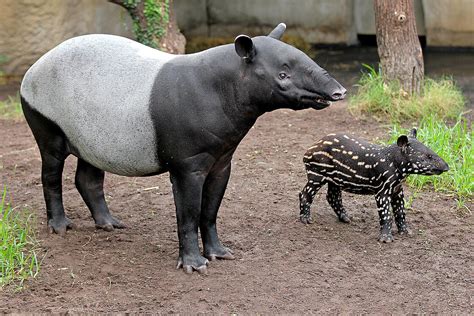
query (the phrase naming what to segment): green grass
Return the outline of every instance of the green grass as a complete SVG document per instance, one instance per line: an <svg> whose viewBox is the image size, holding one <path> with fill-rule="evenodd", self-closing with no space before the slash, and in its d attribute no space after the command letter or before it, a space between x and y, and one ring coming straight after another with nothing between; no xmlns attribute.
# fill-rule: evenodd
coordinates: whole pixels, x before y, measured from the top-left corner
<svg viewBox="0 0 474 316"><path fill-rule="evenodd" d="M474 136L472 126L469 127L465 119L459 117L455 124L449 125L439 119L434 115L430 115L420 121L418 129L417 138L435 152L447 162L450 168L449 171L438 176L410 175L407 180L408 185L418 190L431 186L437 191L444 192L455 197L459 208L463 207L470 211L467 201L472 203L474 187L474 149L473 144ZM392 127L390 143L396 142L397 137L402 134L408 134L408 130L401 128L399 124L396 124Z"/></svg>
<svg viewBox="0 0 474 316"><path fill-rule="evenodd" d="M13 119L19 119L23 117L23 114L20 101L18 96L13 97L9 96L6 100L0 101L0 118Z"/></svg>
<svg viewBox="0 0 474 316"><path fill-rule="evenodd" d="M363 64L367 70L362 76L358 83L358 91L349 101L349 110L355 115L368 114L382 121L389 121L397 123L416 120L430 115L434 115L441 119L456 119L464 109L465 101L463 94L451 78L447 77L437 80L425 78L420 95L410 95L401 89L398 82L393 82L388 84L384 82L381 71L377 71L370 66Z"/></svg>
<svg viewBox="0 0 474 316"><path fill-rule="evenodd" d="M33 230L33 217L22 212L17 211L10 206L6 201L6 190L4 190L0 205L0 288L8 284L13 284L21 288L25 280L38 274L40 265L36 251L38 246Z"/></svg>

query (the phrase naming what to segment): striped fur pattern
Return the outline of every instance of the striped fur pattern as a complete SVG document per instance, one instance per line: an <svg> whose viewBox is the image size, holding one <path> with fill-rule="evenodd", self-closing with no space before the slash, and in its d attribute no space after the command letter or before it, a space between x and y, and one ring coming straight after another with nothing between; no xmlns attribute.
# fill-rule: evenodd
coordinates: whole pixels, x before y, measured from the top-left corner
<svg viewBox="0 0 474 316"><path fill-rule="evenodd" d="M380 221L380 232L379 241L388 242L393 240L391 229L392 220L390 210L391 206L399 233L408 235L409 231L405 220L404 197L403 193L402 182L409 174L419 174L430 175L439 174L448 170L448 165L435 153L416 139L416 129L413 129L409 136L403 135L398 138L397 143L386 147L373 144L346 134L329 134L308 149L303 158L306 169L308 181L300 194L300 220L307 225L312 222L310 208L314 198L319 189L326 184L328 185L327 200L341 222L349 223L350 219L342 203L342 191L360 194L375 195Z"/></svg>

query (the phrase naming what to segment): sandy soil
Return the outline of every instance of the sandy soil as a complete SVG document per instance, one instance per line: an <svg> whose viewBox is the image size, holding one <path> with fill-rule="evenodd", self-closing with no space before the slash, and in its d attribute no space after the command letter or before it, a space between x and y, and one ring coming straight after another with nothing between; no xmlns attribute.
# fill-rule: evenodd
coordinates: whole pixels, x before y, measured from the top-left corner
<svg viewBox="0 0 474 316"><path fill-rule="evenodd" d="M397 238L393 244L377 243L378 221L374 198L344 194L344 202L353 218L352 224L340 224L324 198L325 189L321 190L313 206L314 224L305 226L298 221L298 192L306 184L302 156L308 146L326 133L338 131L352 132L370 140L385 136L386 128L372 121L357 120L348 114L345 102L321 111L308 110L297 112L281 110L263 116L240 145L233 160L233 172L219 215L218 224L221 240L235 251L236 260L211 262L207 276L197 274L187 275L175 268L178 246L174 207L168 175L145 178L128 178L107 174L106 179L107 200L113 213L127 225L128 229L111 232L96 231L88 210L74 187L75 157L68 158L64 176L64 199L66 212L78 227L63 237L47 234L40 176L40 157L33 138L25 122L0 121L0 167L1 183L7 185L12 203L36 213L38 237L41 241L43 264L38 279L29 281L25 290L19 293L7 289L0 293L0 312L84 312L243 313L413 313L468 314L473 312L473 260L472 233L473 217L458 211L452 198L435 192L424 191L407 212L408 221L415 234L411 237Z"/></svg>

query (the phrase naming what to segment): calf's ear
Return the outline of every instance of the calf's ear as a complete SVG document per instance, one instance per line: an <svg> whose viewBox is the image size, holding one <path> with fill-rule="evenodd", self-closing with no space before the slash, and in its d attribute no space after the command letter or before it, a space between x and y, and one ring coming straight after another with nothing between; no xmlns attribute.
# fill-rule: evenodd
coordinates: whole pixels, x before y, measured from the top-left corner
<svg viewBox="0 0 474 316"><path fill-rule="evenodd" d="M276 39L280 39L285 31L286 30L286 26L284 23L280 23L272 30L268 36Z"/></svg>
<svg viewBox="0 0 474 316"><path fill-rule="evenodd" d="M409 142L408 137L405 135L400 135L397 140L397 145L402 148L402 152L406 152L406 149Z"/></svg>
<svg viewBox="0 0 474 316"><path fill-rule="evenodd" d="M235 38L235 39L234 43L236 52L240 57L244 59L244 61L248 63L252 62L252 61L256 54L256 51L252 40L249 36L245 35L240 35Z"/></svg>
<svg viewBox="0 0 474 316"><path fill-rule="evenodd" d="M410 131L410 135L408 135L412 138L416 138L417 136L417 130L418 129L414 128Z"/></svg>

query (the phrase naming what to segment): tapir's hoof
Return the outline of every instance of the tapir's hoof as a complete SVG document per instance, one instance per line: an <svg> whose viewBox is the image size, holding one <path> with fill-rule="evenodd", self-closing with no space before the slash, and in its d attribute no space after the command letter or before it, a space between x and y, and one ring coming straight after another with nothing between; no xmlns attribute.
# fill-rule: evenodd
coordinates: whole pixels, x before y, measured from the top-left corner
<svg viewBox="0 0 474 316"><path fill-rule="evenodd" d="M96 224L95 225L96 229L102 229L108 232L113 231L115 228L120 229L126 228L126 226L120 221L111 216L110 215L107 219L101 220L96 220Z"/></svg>
<svg viewBox="0 0 474 316"><path fill-rule="evenodd" d="M199 258L195 258L194 260L188 260L192 263L188 264L183 264L183 259L179 256L176 268L177 269L183 268L184 272L188 274L192 274L194 270L195 272L196 270L199 274L203 274L207 275L208 271L207 272L207 267L209 263L209 260L203 257L199 256Z"/></svg>
<svg viewBox="0 0 474 316"><path fill-rule="evenodd" d="M392 234L389 234L383 233L381 234L380 234L379 238L379 242L388 243L393 242L393 238Z"/></svg>
<svg viewBox="0 0 474 316"><path fill-rule="evenodd" d="M215 252L213 251L209 253L206 253L204 256L211 261L216 261L217 259L228 260L234 260L235 258L232 251L228 248L224 247L223 246L220 252L218 251Z"/></svg>
<svg viewBox="0 0 474 316"><path fill-rule="evenodd" d="M49 233L55 233L60 235L64 235L65 234L67 230L75 228L75 226L72 221L69 218L65 217L59 220L55 219L49 219L48 222L48 229Z"/></svg>
<svg viewBox="0 0 474 316"><path fill-rule="evenodd" d="M306 214L302 214L301 216L300 214L300 221L304 224L312 224L313 222L313 218L312 220L311 215L307 214L306 216Z"/></svg>
<svg viewBox="0 0 474 316"><path fill-rule="evenodd" d="M339 217L339 221L345 223L349 223L351 222L350 218L347 213L342 213Z"/></svg>

